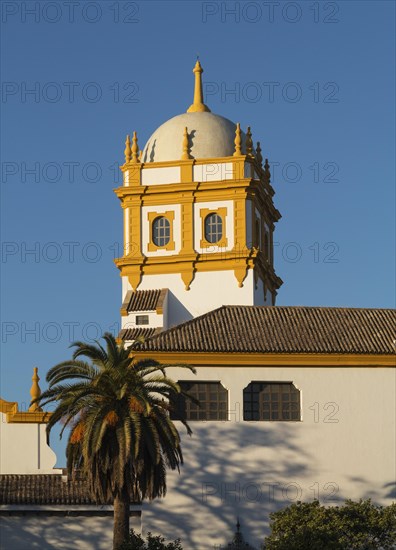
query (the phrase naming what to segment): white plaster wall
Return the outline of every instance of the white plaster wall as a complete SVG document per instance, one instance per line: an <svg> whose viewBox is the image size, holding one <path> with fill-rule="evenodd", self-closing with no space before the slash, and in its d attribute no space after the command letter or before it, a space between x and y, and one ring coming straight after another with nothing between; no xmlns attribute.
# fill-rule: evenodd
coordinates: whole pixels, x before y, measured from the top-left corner
<svg viewBox="0 0 396 550"><path fill-rule="evenodd" d="M124 276L122 276L121 279L121 290L122 296L121 303L123 303L125 299L128 290L132 290L128 280L128 277Z"/></svg>
<svg viewBox="0 0 396 550"><path fill-rule="evenodd" d="M382 368L361 368L247 367L219 368L211 366L198 368L197 376L188 375L180 369L170 369L167 374L176 379L219 380L229 391L229 422L189 422L194 434L189 438L180 424L184 462L180 476L174 472L168 473L168 492L165 500L143 505L143 530L161 532L167 537L180 537L188 550L208 550L230 541L238 515L246 538L258 548L268 531L269 513L299 500L310 501L317 496L322 504L340 504L347 498L357 499L370 497L376 502L386 506L396 499L395 470L396 427L395 416L395 370ZM301 390L302 422L243 422L243 388L253 380L262 381L291 381Z"/></svg>
<svg viewBox="0 0 396 550"><path fill-rule="evenodd" d="M266 296L264 299L264 288L263 281L259 278L258 277L257 285L255 285L254 290L254 305L257 306L271 305L272 300L272 296L270 292L267 290Z"/></svg>
<svg viewBox="0 0 396 550"><path fill-rule="evenodd" d="M166 293L163 304L163 327L166 328L168 327L169 319L169 311L168 313L169 305L169 297L168 293Z"/></svg>
<svg viewBox="0 0 396 550"><path fill-rule="evenodd" d="M170 289L167 311L168 319L165 327L170 327L225 305L254 305L254 290L253 271L249 270L242 287L239 287L233 271L205 272L196 273L189 290L185 291L185 286L180 274L144 275L138 290L165 288Z"/></svg>
<svg viewBox="0 0 396 550"><path fill-rule="evenodd" d="M209 254L221 251L228 251L233 249L234 245L234 205L233 201L217 201L215 202L201 202L194 204L194 246L195 250L201 253ZM226 227L227 247L220 247L215 244L207 248L203 248L199 245L203 235L202 225L204 224L200 214L201 209L206 209L215 210L223 207L227 208L227 211L225 223Z"/></svg>
<svg viewBox="0 0 396 550"><path fill-rule="evenodd" d="M112 548L113 530L113 515L103 516L96 516L63 515L59 516L55 515L39 514L31 512L25 515L0 516L0 549L5 550L25 550L29 549L48 550L108 550ZM136 531L140 531L141 524L140 517L132 516L129 523ZM71 505L68 509L73 508Z"/></svg>
<svg viewBox="0 0 396 550"><path fill-rule="evenodd" d="M155 312L149 312L145 311L137 312L139 311L129 313L129 315L121 317L121 329L141 328L145 328L162 327L164 322L163 315L158 314ZM149 323L142 325L136 325L136 315L148 315L149 319Z"/></svg>
<svg viewBox="0 0 396 550"><path fill-rule="evenodd" d="M180 183L181 179L180 174L180 167L176 166L177 167L147 168L143 168L141 172L141 185L158 185L172 183Z"/></svg>
<svg viewBox="0 0 396 550"><path fill-rule="evenodd" d="M41 474L54 473L54 468L56 461L56 454L51 450L46 441L45 424L29 423L7 423L5 414L0 413L1 417L0 430L0 474Z"/></svg>
<svg viewBox="0 0 396 550"><path fill-rule="evenodd" d="M221 163L215 162L211 163L193 166L193 181L196 182L221 181L233 179L233 163L230 162L226 163Z"/></svg>
<svg viewBox="0 0 396 550"><path fill-rule="evenodd" d="M254 174L254 168L250 163L246 162L244 165L244 177L247 178L253 178Z"/></svg>
<svg viewBox="0 0 396 550"><path fill-rule="evenodd" d="M181 247L181 206L178 204L170 204L172 205L158 206L152 206L142 207L142 253L148 257L163 256L169 256L179 254ZM150 241L150 224L148 218L148 212L155 212L160 214L168 211L174 211L173 234L175 245L175 250L169 251L162 249L155 251L148 251L148 244Z"/></svg>

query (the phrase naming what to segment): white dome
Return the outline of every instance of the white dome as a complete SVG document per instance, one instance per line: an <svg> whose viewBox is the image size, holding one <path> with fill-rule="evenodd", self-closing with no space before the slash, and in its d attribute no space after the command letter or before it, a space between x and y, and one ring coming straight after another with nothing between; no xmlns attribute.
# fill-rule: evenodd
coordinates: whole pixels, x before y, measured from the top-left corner
<svg viewBox="0 0 396 550"><path fill-rule="evenodd" d="M189 138L189 156L196 159L232 156L235 149L235 136L236 124L228 119L210 112L187 112L171 118L159 127L151 136L144 148L142 156L142 162L176 161L181 159L183 151L182 145L184 128L187 127ZM242 147L245 142L245 134L241 131Z"/></svg>

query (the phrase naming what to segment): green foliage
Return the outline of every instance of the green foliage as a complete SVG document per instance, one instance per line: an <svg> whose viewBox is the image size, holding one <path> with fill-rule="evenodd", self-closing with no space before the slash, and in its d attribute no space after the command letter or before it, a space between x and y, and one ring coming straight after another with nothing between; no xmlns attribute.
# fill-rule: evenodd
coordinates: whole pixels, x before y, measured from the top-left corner
<svg viewBox="0 0 396 550"><path fill-rule="evenodd" d="M49 389L41 394L39 400L42 407L56 401L57 406L47 426L49 432L58 421L64 424L61 435L67 426L71 427L66 451L69 473L77 469L84 472L92 494L98 502L111 502L118 496L127 494L130 499L136 501L146 498L151 499L166 495L166 468L178 469L183 460L179 434L169 415L169 410L181 390L175 382L166 376L165 366L149 359L134 361L131 350L118 343L110 333L106 333L103 338L106 344L106 349L97 342L95 346L80 342L73 344L76 349L71 360L63 362L50 369L47 375ZM190 434L191 429L181 419ZM80 358L88 358L88 362Z"/></svg>
<svg viewBox="0 0 396 550"><path fill-rule="evenodd" d="M123 544L120 548L120 550L183 550L181 544L180 539L177 539L172 542L167 543L162 536L154 536L149 532L147 536L147 540L145 541L140 534L135 533L133 529L130 532L128 541Z"/></svg>
<svg viewBox="0 0 396 550"><path fill-rule="evenodd" d="M386 550L396 549L396 503L386 507L374 505L369 499L356 502L348 499L343 506L326 507L320 505L318 501L307 503L298 502L270 515L272 521L270 536L265 539L263 549L268 550Z"/></svg>
<svg viewBox="0 0 396 550"><path fill-rule="evenodd" d="M43 407L51 402L57 404L47 426L48 435L56 423L62 423L61 437L66 427L71 428L66 451L69 475L77 470L82 472L87 482L90 493L97 503L114 503L114 548L118 549L129 533L129 518L128 509L130 503L164 496L166 492L166 469L179 470L183 458L179 433L169 414L181 391L178 384L166 376L166 366L150 359L134 360L130 348L125 348L123 343L118 343L109 332L103 336L105 348L98 342L94 345L76 341L72 358L51 368L47 375L48 388L36 401ZM191 431L184 418L180 418L190 435ZM193 368L183 365L176 366L188 368L195 373Z"/></svg>

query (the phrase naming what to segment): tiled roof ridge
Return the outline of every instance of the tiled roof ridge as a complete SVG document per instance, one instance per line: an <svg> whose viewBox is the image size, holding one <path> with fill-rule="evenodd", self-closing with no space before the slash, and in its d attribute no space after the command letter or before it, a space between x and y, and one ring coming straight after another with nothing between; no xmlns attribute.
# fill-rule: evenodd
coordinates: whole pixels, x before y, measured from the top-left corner
<svg viewBox="0 0 396 550"><path fill-rule="evenodd" d="M204 352L283 353L325 353L390 354L395 354L393 328L396 310L389 308L367 308L300 306L276 306L224 305L148 338L139 348L146 351L171 351L175 352L188 351Z"/></svg>
<svg viewBox="0 0 396 550"><path fill-rule="evenodd" d="M297 310L305 309L314 310L341 310L364 311L388 311L392 312L396 310L395 308L365 308L359 307L337 306L295 306L297 305L289 306L268 306L242 305L233 304L229 305L223 305L202 314L187 321L178 324L155 334L149 338L151 340L157 337L167 335L175 331L180 329L181 326L186 327L191 324L214 315L222 310L233 309L249 309L292 310L296 309Z"/></svg>
<svg viewBox="0 0 396 550"><path fill-rule="evenodd" d="M289 310L294 309L329 310L349 310L356 311L354 310L365 311L396 311L396 308L375 308L365 307L343 306L318 306L296 305L274 305L276 306L262 305L261 306L255 305L232 304L230 305L223 305L200 316L207 315L215 311L226 308L241 308L262 309L277 310L282 309ZM194 318L198 319L199 317Z"/></svg>

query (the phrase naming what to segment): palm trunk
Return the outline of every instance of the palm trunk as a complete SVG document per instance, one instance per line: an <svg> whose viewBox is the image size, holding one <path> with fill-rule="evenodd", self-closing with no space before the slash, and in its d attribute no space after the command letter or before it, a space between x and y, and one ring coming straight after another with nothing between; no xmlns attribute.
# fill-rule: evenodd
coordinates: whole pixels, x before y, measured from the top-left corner
<svg viewBox="0 0 396 550"><path fill-rule="evenodd" d="M124 491L114 499L114 517L113 540L113 550L117 550L128 538L129 534L129 530L130 500L128 495L126 491Z"/></svg>

